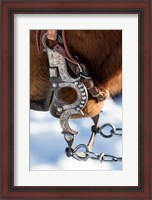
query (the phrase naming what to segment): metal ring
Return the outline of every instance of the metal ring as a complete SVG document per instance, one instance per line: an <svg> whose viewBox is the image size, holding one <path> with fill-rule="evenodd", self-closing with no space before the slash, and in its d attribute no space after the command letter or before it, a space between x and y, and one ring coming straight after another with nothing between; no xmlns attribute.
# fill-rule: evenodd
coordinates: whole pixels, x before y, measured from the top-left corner
<svg viewBox="0 0 152 200"><path fill-rule="evenodd" d="M74 150L73 151L73 157L80 161L84 161L88 159L89 156L88 151L89 153L89 148L85 145L83 144L79 144L81 145L76 146ZM83 148L85 149L85 152L81 152L79 153L84 153L85 155L85 157L84 157L80 155L79 155L77 151L80 149Z"/></svg>
<svg viewBox="0 0 152 200"><path fill-rule="evenodd" d="M80 77L84 78L85 79L90 79L91 77L92 76L88 76L84 74L81 72L80 73Z"/></svg>
<svg viewBox="0 0 152 200"><path fill-rule="evenodd" d="M123 128L116 128L115 133L112 129L110 132L114 135L122 136L122 133L116 133L123 130L121 129Z"/></svg>
<svg viewBox="0 0 152 200"><path fill-rule="evenodd" d="M109 123L107 123L105 124L99 128L99 134L106 138L111 138L113 136L113 132L117 131L116 130L115 126ZM102 129L106 128L104 127L108 127L108 126L112 128L112 129L109 133L111 134L107 135L102 132Z"/></svg>
<svg viewBox="0 0 152 200"><path fill-rule="evenodd" d="M47 35L47 31L42 37L42 43L46 51L47 48L49 48L46 43Z"/></svg>
<svg viewBox="0 0 152 200"><path fill-rule="evenodd" d="M45 51L48 47L50 49L48 45L47 47L46 41L48 32L47 34L47 31L42 37L42 43L45 49ZM60 44L61 43L62 45L63 41L60 35L58 33L57 37ZM52 48L52 50L53 50L53 49Z"/></svg>

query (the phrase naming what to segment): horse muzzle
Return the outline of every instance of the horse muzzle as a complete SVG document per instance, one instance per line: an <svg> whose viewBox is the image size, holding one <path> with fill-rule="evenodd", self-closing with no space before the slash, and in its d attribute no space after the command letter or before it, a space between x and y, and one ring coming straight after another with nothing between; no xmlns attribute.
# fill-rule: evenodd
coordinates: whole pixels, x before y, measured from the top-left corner
<svg viewBox="0 0 152 200"><path fill-rule="evenodd" d="M43 99L39 99L33 100L31 98L30 103L30 109L38 111L48 111L53 97L53 93L51 91L49 95L47 95L47 97Z"/></svg>

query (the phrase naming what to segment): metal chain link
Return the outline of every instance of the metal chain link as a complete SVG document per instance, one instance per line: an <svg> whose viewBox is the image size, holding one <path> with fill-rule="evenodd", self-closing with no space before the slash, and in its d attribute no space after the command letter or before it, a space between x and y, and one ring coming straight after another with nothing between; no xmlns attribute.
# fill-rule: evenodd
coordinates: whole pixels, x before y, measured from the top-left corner
<svg viewBox="0 0 152 200"><path fill-rule="evenodd" d="M87 146L85 144L82 144L78 145L73 151L72 149L72 154L71 156L76 159L80 161L85 161L89 158L95 160L99 160L100 162L104 161L111 162L115 161L113 162L122 162L122 157L118 157L111 155L103 153L98 154L100 155L94 153L94 152L89 151ZM79 150L83 147L86 151L83 151L79 153L78 150Z"/></svg>
<svg viewBox="0 0 152 200"><path fill-rule="evenodd" d="M106 138L110 138L114 136L114 135L121 136L122 136L122 128L116 128L113 124L107 123L98 128L97 133L98 133L102 136ZM109 132L109 134L105 134L104 131L104 130L106 127L110 127L111 129Z"/></svg>
<svg viewBox="0 0 152 200"><path fill-rule="evenodd" d="M99 160L101 163L102 161L109 162L122 162L122 157L118 157L111 155L103 153L97 154L91 151L89 151L89 147L87 145L83 144L78 144L74 149L71 147L70 146L66 148L66 154L69 158L71 156L76 159L80 161L85 161L90 158L91 159L95 160ZM96 130L96 133L98 133L102 136L106 138L110 138L115 135L120 136L122 136L122 128L117 128L113 125L109 123L107 123L103 125ZM109 133L108 135L103 132L103 129L107 127L110 127Z"/></svg>

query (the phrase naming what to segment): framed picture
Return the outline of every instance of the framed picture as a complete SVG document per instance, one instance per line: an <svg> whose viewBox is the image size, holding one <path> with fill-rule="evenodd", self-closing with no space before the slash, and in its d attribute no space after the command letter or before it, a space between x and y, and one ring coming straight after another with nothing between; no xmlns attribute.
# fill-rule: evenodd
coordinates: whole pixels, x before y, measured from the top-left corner
<svg viewBox="0 0 152 200"><path fill-rule="evenodd" d="M2 47L1 56L2 60L1 77L1 170L1 199L19 199L23 198L30 199L107 199L152 199L151 184L151 149L150 96L151 76L150 78L151 12L151 0L111 1L79 1L76 3L73 1L12 1L2 1L1 7L2 15ZM120 39L122 67L122 94L114 100L111 98L106 101L105 105L113 105L107 111L105 106L102 111L99 123L100 129L91 128L94 122L89 119L76 119L68 124L69 116L65 119L64 111L60 116L60 124L58 119L52 118L48 112L42 112L30 111L30 105L33 109L36 103L32 100L31 106L30 101L37 91L32 92L32 76L39 75L37 64L34 73L30 63L41 62L42 57L49 57L48 42L46 47L45 44L45 37L49 30L59 30L58 37L64 38L64 29L68 32L75 31L84 34L86 40L88 34L92 34L91 37L96 36L93 40L98 41L99 33L113 34ZM54 82L56 73L60 73L60 79L55 79L59 82L64 78L63 73L69 78L76 80L75 75L69 76L70 72L63 70L61 74L56 68L51 68L51 62L49 62L50 78ZM78 105L85 101L81 97L87 97L87 91L85 96L73 81L68 83L73 90L69 92L77 92ZM70 135L65 134L65 130L69 130L75 133L75 129L83 133L74 136L76 148L71 150L69 140ZM98 133L92 152L88 148L87 143L91 134L92 129L92 138ZM105 123L110 128L109 135L104 135L102 129ZM57 107L56 116L61 112L56 105L60 105L63 100L59 102L54 98L54 105ZM57 93L59 99L61 90L65 93L64 87L60 84L61 89ZM84 149L83 156L76 152L81 148ZM86 79L91 77L80 73ZM81 48L86 45L82 40ZM75 63L80 58L75 57L74 59ZM64 154L64 148L66 150L68 157ZM33 38L38 43L32 43ZM84 84L83 93L87 84ZM111 46L115 45L114 39ZM40 93L40 88L38 85L38 92ZM122 135L118 132L122 129ZM91 138L89 145L93 143ZM44 47L47 52L43 52ZM42 91L46 87L45 83ZM69 55L68 60L72 59ZM43 72L43 65L41 69Z"/></svg>

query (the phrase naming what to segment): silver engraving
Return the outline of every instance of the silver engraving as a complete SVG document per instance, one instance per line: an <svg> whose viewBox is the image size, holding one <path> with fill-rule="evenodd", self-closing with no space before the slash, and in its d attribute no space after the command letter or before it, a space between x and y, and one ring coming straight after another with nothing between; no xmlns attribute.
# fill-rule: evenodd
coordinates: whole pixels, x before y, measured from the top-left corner
<svg viewBox="0 0 152 200"><path fill-rule="evenodd" d="M60 122L64 132L74 134L76 134L76 131L72 130L69 125L68 121L71 115L76 114L82 115L84 113L81 111L86 104L88 99L88 94L87 90L85 86L81 81L81 77L79 76L75 78L74 78L69 74L66 61L64 57L53 49L51 49L47 46L46 41L47 37L47 33L43 35L42 41L47 53L49 62L50 80L52 85L53 91L53 97L50 106L50 111L52 115L58 118L60 118ZM76 98L74 102L70 104L69 104L65 102L61 99L60 94L61 89L65 88L69 88L69 87L73 89L76 93Z"/></svg>
<svg viewBox="0 0 152 200"><path fill-rule="evenodd" d="M73 135L77 134L77 132L70 128L69 123L69 119L71 115L82 114L83 114L82 111L78 111L74 109L68 109L70 110L65 110L60 117L60 123L63 130L63 132L67 132L73 134Z"/></svg>
<svg viewBox="0 0 152 200"><path fill-rule="evenodd" d="M53 68L49 68L50 77L57 77L58 75L57 68L55 67Z"/></svg>

